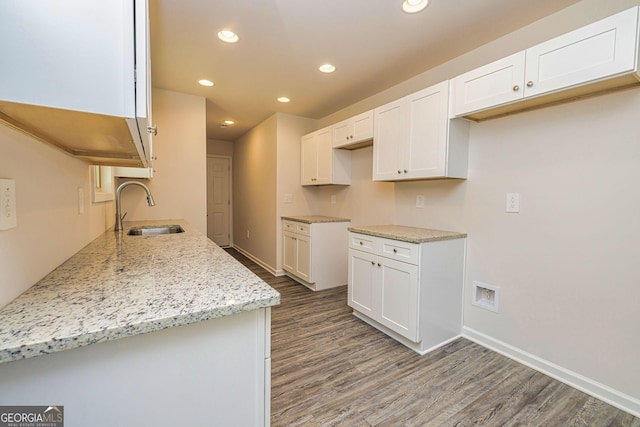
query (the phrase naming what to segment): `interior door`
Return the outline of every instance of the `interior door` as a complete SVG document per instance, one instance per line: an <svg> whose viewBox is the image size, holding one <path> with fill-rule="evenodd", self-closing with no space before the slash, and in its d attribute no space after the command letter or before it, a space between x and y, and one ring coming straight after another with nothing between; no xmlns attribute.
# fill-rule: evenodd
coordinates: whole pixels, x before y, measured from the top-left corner
<svg viewBox="0 0 640 427"><path fill-rule="evenodd" d="M230 245L231 196L230 191L230 171L231 159L227 157L212 157L207 157L207 234L210 239L220 246L224 247Z"/></svg>

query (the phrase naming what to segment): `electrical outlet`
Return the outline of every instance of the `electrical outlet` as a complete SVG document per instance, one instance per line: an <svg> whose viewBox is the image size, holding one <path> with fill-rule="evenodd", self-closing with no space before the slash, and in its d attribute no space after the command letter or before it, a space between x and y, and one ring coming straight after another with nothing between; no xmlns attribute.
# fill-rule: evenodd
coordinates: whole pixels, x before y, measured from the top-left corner
<svg viewBox="0 0 640 427"><path fill-rule="evenodd" d="M507 193L506 198L506 212L511 213L519 213L520 211L520 194L518 193Z"/></svg>
<svg viewBox="0 0 640 427"><path fill-rule="evenodd" d="M284 203L287 204L291 204L293 202L293 198L292 194L284 194Z"/></svg>
<svg viewBox="0 0 640 427"><path fill-rule="evenodd" d="M416 208L424 208L424 205L425 199L423 195L419 195L417 196L416 197Z"/></svg>
<svg viewBox="0 0 640 427"><path fill-rule="evenodd" d="M336 204L337 200L336 195L332 195L330 199L331 204Z"/></svg>
<svg viewBox="0 0 640 427"><path fill-rule="evenodd" d="M16 197L15 192L15 181L12 179L0 179L0 230L5 230L17 227Z"/></svg>

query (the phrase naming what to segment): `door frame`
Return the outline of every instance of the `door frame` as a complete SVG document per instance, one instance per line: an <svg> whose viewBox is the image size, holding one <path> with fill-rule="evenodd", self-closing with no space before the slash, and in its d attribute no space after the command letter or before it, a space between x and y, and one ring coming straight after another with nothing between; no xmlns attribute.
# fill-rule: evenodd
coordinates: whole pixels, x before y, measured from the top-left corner
<svg viewBox="0 0 640 427"><path fill-rule="evenodd" d="M209 158L221 158L229 160L229 202L230 200L229 207L229 247L234 247L233 219L233 195L232 191L233 187L233 173L232 169L233 167L232 156L219 155L207 154L207 163ZM208 188L207 191L207 219L209 214L208 209ZM208 233L208 227L207 229L207 235ZM207 180L208 182L208 175ZM208 166L207 169L208 172Z"/></svg>

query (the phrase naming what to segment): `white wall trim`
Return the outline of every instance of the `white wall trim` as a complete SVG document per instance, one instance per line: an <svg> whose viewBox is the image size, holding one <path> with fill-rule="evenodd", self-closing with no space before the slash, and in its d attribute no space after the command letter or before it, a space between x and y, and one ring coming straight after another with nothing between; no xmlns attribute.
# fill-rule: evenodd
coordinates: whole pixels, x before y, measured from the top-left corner
<svg viewBox="0 0 640 427"><path fill-rule="evenodd" d="M640 418L640 400L572 371L567 369L506 343L464 326L462 336L478 344L488 348L553 378L635 416Z"/></svg>
<svg viewBox="0 0 640 427"><path fill-rule="evenodd" d="M238 246L238 245L234 244L233 247L235 249L239 252L259 265L265 269L270 273L276 277L277 273L275 269L263 261L261 259L257 258L248 252Z"/></svg>

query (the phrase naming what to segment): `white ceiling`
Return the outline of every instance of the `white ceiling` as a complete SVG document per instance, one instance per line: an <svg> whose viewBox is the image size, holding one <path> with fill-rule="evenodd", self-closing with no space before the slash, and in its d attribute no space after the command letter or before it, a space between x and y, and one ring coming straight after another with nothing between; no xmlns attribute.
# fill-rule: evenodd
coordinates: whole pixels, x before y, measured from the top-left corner
<svg viewBox="0 0 640 427"><path fill-rule="evenodd" d="M318 119L365 98L572 4L580 0L433 0L426 10L412 16L402 12L399 0L150 0L152 81L154 87L207 97L207 138L232 141L277 111ZM221 29L229 29L239 34L240 40L237 44L223 44L216 35ZM328 75L319 72L317 66L328 61L337 67L336 72ZM200 78L215 81L215 86L206 89L197 83ZM222 129L219 124L226 119L236 120L235 125ZM280 95L292 98L290 103L282 104L275 101Z"/></svg>

